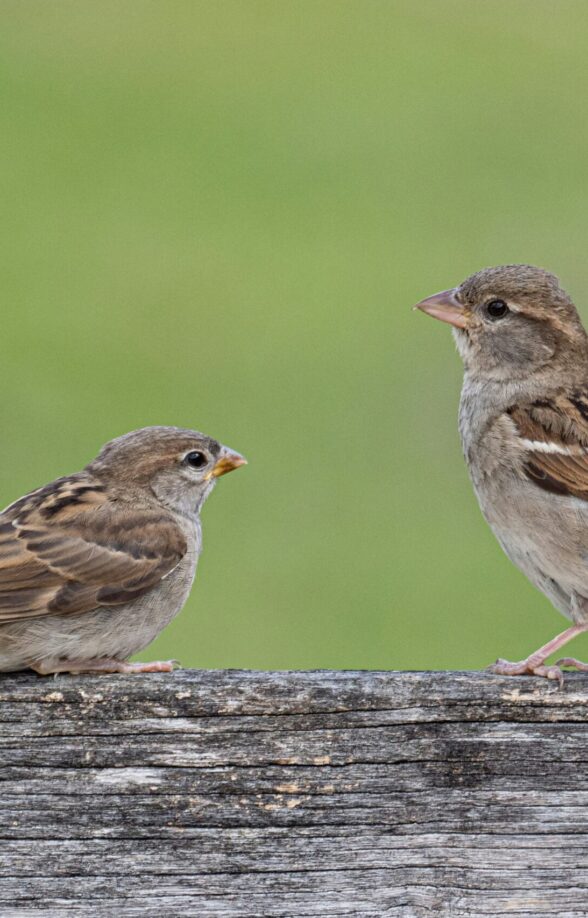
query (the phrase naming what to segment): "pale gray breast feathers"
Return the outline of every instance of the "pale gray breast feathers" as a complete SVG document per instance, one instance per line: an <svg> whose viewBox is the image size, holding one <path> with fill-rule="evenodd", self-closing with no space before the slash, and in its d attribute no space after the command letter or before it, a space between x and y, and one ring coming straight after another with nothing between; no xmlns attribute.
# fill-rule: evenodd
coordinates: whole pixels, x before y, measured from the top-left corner
<svg viewBox="0 0 588 918"><path fill-rule="evenodd" d="M507 411L513 393L483 388L465 380L460 406L459 426L465 459L482 512L506 554L564 615L572 618L575 597L582 603L582 597L588 597L588 504L579 498L546 492L524 474L525 448Z"/></svg>

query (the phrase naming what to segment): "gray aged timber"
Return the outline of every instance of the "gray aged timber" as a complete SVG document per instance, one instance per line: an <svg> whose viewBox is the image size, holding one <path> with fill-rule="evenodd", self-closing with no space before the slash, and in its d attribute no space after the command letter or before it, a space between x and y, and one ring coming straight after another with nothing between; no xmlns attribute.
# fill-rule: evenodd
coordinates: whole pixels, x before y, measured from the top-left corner
<svg viewBox="0 0 588 918"><path fill-rule="evenodd" d="M172 675L44 678L22 674L0 677L0 917L209 916L289 916L434 916L588 916L588 675L569 675L563 690L540 679L509 679L478 673L297 672L281 673L180 671Z"/></svg>

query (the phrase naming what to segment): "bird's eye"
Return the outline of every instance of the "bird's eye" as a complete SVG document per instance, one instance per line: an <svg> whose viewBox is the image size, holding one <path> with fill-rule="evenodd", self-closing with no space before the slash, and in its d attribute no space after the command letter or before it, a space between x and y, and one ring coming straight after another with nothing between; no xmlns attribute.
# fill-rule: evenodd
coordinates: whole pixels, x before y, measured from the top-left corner
<svg viewBox="0 0 588 918"><path fill-rule="evenodd" d="M207 464L208 460L207 456L203 452L197 451L190 451L184 458L184 463L190 467L193 468L199 469L203 467Z"/></svg>
<svg viewBox="0 0 588 918"><path fill-rule="evenodd" d="M500 299L496 299L489 302L486 306L486 311L490 319L497 320L506 316L510 311L506 303Z"/></svg>

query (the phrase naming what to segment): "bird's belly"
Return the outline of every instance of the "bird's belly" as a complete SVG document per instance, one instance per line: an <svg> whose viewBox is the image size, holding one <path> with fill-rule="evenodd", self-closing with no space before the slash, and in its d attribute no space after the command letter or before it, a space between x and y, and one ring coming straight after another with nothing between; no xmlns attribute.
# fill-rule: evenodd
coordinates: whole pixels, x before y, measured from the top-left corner
<svg viewBox="0 0 588 918"><path fill-rule="evenodd" d="M588 596L588 509L581 500L565 497L544 501L544 495L531 483L523 483L518 479L515 487L509 487L509 482L504 480L481 490L476 488L482 511L503 549L512 561L549 599L568 618L572 618L572 606ZM585 612L588 618L588 600Z"/></svg>
<svg viewBox="0 0 588 918"><path fill-rule="evenodd" d="M103 658L127 659L147 646L181 610L187 600L194 578L197 560L197 551L190 551L184 557L176 569L147 594L125 605L100 608L76 615L47 615L4 625L0 630L0 671L16 670L27 667L32 661L71 660L89 660Z"/></svg>

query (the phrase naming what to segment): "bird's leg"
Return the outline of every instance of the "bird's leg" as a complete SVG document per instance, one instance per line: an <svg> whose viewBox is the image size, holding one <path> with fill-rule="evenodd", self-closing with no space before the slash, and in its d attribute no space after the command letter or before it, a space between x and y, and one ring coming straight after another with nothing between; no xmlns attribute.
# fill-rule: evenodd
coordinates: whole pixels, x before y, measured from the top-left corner
<svg viewBox="0 0 588 918"><path fill-rule="evenodd" d="M588 630L588 621L581 624L575 624L552 639L524 660L517 662L511 662L501 659L488 667L488 671L501 675L535 675L556 680L563 686L563 675L560 664L575 665L575 661L569 662L561 660L555 665L545 665L545 660L575 637ZM583 664L579 668L587 665Z"/></svg>
<svg viewBox="0 0 588 918"><path fill-rule="evenodd" d="M115 673L130 674L172 672L179 661L174 660L145 663L137 662L133 663L107 658L90 660L73 660L41 661L30 663L29 667L39 674L44 675L63 673L76 673L102 674Z"/></svg>
<svg viewBox="0 0 588 918"><path fill-rule="evenodd" d="M578 625L585 624L587 612L586 606L587 604L585 598L579 596L574 592L572 595L572 601L571 612L573 621ZM558 666L572 667L581 671L588 671L588 664L571 657L566 657L558 660L556 664Z"/></svg>

